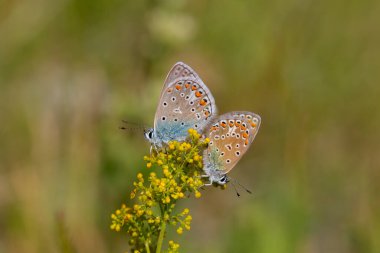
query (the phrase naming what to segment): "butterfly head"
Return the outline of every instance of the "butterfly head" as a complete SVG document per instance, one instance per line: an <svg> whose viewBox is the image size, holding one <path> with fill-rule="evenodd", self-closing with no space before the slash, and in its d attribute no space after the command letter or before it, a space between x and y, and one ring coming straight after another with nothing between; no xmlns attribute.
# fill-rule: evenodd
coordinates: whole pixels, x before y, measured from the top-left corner
<svg viewBox="0 0 380 253"><path fill-rule="evenodd" d="M218 183L220 185L222 185L227 184L230 180L230 178L226 175L228 174L224 174L221 178L220 177L218 181L215 182Z"/></svg>
<svg viewBox="0 0 380 253"><path fill-rule="evenodd" d="M147 140L152 143L153 141L154 129L152 128L148 128L150 129L144 129L144 135Z"/></svg>

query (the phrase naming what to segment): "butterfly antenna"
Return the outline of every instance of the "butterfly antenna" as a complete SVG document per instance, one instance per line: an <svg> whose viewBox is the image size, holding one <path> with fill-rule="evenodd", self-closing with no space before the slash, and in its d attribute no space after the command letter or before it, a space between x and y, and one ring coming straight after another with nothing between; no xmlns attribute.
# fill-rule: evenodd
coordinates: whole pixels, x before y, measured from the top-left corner
<svg viewBox="0 0 380 253"><path fill-rule="evenodd" d="M236 180L237 179L231 179L237 184L248 193L251 194L252 194L252 191L247 188Z"/></svg>
<svg viewBox="0 0 380 253"><path fill-rule="evenodd" d="M146 127L143 125L132 122L126 120L122 120L122 122L127 126L120 126L119 129L126 130L133 130L131 131L139 130L137 131L144 130L145 132Z"/></svg>
<svg viewBox="0 0 380 253"><path fill-rule="evenodd" d="M240 194L237 189L234 183L234 181L231 181L231 183L238 197L240 197ZM229 177L229 179L230 179L230 178Z"/></svg>

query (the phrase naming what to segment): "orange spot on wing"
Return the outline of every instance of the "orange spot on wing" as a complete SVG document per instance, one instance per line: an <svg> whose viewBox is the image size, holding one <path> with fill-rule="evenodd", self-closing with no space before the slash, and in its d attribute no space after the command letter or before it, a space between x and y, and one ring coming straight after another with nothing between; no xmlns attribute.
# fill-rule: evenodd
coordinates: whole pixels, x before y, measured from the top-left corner
<svg viewBox="0 0 380 253"><path fill-rule="evenodd" d="M193 91L197 89L196 85L193 85L191 88Z"/></svg>
<svg viewBox="0 0 380 253"><path fill-rule="evenodd" d="M201 103L199 104L203 106L206 105L207 102L204 100L202 100L198 103Z"/></svg>
<svg viewBox="0 0 380 253"><path fill-rule="evenodd" d="M181 88L181 85L177 85L174 87L178 90L182 89Z"/></svg>
<svg viewBox="0 0 380 253"><path fill-rule="evenodd" d="M225 128L227 124L223 122L222 121L221 125L224 129Z"/></svg>
<svg viewBox="0 0 380 253"><path fill-rule="evenodd" d="M169 93L171 93L173 89L171 88L170 88L166 91Z"/></svg>
<svg viewBox="0 0 380 253"><path fill-rule="evenodd" d="M196 97L201 97L201 94L198 90L195 94Z"/></svg>
<svg viewBox="0 0 380 253"><path fill-rule="evenodd" d="M249 135L245 132L241 135L243 135L243 138L247 138L248 136Z"/></svg>
<svg viewBox="0 0 380 253"><path fill-rule="evenodd" d="M257 125L253 122L250 123L252 127L256 127Z"/></svg>
<svg viewBox="0 0 380 253"><path fill-rule="evenodd" d="M248 145L249 143L248 139L245 140L245 145Z"/></svg>
<svg viewBox="0 0 380 253"><path fill-rule="evenodd" d="M240 126L240 123L236 122L235 121L235 126L238 127Z"/></svg>
<svg viewBox="0 0 380 253"><path fill-rule="evenodd" d="M190 84L186 83L185 86L187 88L189 88Z"/></svg>
<svg viewBox="0 0 380 253"><path fill-rule="evenodd" d="M204 114L205 116L209 116L210 113L207 111L205 111Z"/></svg>
<svg viewBox="0 0 380 253"><path fill-rule="evenodd" d="M233 122L229 122L229 126L232 127L233 127L234 123Z"/></svg>

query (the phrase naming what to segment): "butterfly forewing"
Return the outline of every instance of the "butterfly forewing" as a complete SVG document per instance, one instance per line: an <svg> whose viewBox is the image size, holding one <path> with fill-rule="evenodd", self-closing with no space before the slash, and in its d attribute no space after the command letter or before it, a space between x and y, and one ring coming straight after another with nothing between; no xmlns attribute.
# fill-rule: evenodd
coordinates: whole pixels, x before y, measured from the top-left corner
<svg viewBox="0 0 380 253"><path fill-rule="evenodd" d="M246 152L252 143L259 128L261 120L259 116L250 112L232 112L219 116L210 127L208 136L210 140L209 146L204 152L205 164L211 164L211 167L224 173L228 173L236 164Z"/></svg>
<svg viewBox="0 0 380 253"><path fill-rule="evenodd" d="M157 135L164 142L171 140L183 141L188 135L187 131L189 128L193 128L202 133L205 128L211 121L211 120L216 113L216 108L214 99L206 86L197 78L188 77L186 78L179 78L173 81L172 84L164 89L156 112L154 127Z"/></svg>
<svg viewBox="0 0 380 253"><path fill-rule="evenodd" d="M186 78L188 77L201 80L200 79L198 75L191 67L186 64L182 62L178 62L176 63L175 63L169 72L165 80L163 90L162 88L161 95L161 97L165 89L172 85L174 80L181 78Z"/></svg>

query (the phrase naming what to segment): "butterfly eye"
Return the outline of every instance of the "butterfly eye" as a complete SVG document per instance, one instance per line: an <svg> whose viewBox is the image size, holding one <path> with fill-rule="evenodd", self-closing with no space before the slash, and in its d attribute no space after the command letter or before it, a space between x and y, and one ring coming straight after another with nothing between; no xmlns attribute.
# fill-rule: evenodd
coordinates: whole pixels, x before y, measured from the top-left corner
<svg viewBox="0 0 380 253"><path fill-rule="evenodd" d="M221 151L220 156L224 156L224 154L226 153L222 152Z"/></svg>
<svg viewBox="0 0 380 253"><path fill-rule="evenodd" d="M191 111L194 112L195 112L195 108L192 108Z"/></svg>
<svg viewBox="0 0 380 253"><path fill-rule="evenodd" d="M236 156L240 156L240 152L238 151L235 152Z"/></svg>
<svg viewBox="0 0 380 253"><path fill-rule="evenodd" d="M190 101L190 103L188 104L193 105L194 103L194 101Z"/></svg>
<svg viewBox="0 0 380 253"><path fill-rule="evenodd" d="M166 119L166 117L164 116L161 118L164 122Z"/></svg>
<svg viewBox="0 0 380 253"><path fill-rule="evenodd" d="M221 138L223 141L225 139L225 135L222 135Z"/></svg>
<svg viewBox="0 0 380 253"><path fill-rule="evenodd" d="M186 95L183 93L181 93L180 96L183 97Z"/></svg>
<svg viewBox="0 0 380 253"><path fill-rule="evenodd" d="M231 161L232 160L228 159L227 158L226 163L230 163Z"/></svg>
<svg viewBox="0 0 380 253"><path fill-rule="evenodd" d="M191 97L187 95L185 98L187 100Z"/></svg>
<svg viewBox="0 0 380 253"><path fill-rule="evenodd" d="M235 147L238 148L241 146L238 144L237 143Z"/></svg>
<svg viewBox="0 0 380 253"><path fill-rule="evenodd" d="M173 120L176 122L179 120L176 118Z"/></svg>
<svg viewBox="0 0 380 253"><path fill-rule="evenodd" d="M177 100L175 99L177 98L173 97L171 99L173 102Z"/></svg>
<svg viewBox="0 0 380 253"><path fill-rule="evenodd" d="M167 107L168 103L167 105L167 102L163 102L163 106L166 107Z"/></svg>

